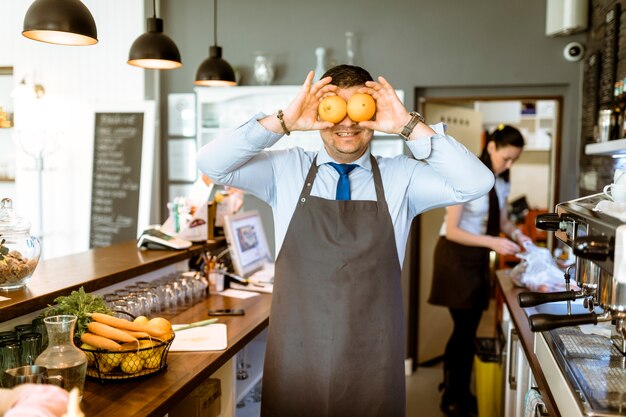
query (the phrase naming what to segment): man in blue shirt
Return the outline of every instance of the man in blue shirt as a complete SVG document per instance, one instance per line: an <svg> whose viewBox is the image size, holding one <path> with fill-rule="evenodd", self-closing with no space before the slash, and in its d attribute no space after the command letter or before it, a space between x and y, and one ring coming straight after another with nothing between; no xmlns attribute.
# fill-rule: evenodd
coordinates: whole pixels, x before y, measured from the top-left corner
<svg viewBox="0 0 626 417"><path fill-rule="evenodd" d="M404 345L400 269L411 222L414 216L431 208L462 203L486 194L493 185L493 174L461 144L445 134L443 125L428 126L418 113L407 111L390 84L381 76L376 81L361 67L341 65L331 69L318 81L313 83L314 72L309 73L299 93L287 108L271 115L258 115L243 125L222 135L201 149L198 156L198 167L217 183L226 184L251 193L269 204L273 209L277 253L275 279L263 381L262 416L405 416ZM338 95L347 101L355 93L369 93L376 102L376 113L371 120L356 123L347 116L336 124L318 119L318 105L325 96ZM369 147L374 130L404 137L413 156L372 157ZM272 151L266 150L286 133L318 129L324 145L318 152L309 152L297 147Z"/></svg>

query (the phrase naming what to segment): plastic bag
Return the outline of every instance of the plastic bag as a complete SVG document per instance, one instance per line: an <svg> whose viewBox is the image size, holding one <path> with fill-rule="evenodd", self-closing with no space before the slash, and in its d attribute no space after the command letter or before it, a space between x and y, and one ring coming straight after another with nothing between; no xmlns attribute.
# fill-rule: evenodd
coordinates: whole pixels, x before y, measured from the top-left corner
<svg viewBox="0 0 626 417"><path fill-rule="evenodd" d="M524 244L526 251L515 255L522 260L519 264L515 266L511 272L511 277L515 285L528 288L532 291L545 292L561 291L565 290L565 284L564 273L558 266L548 249L537 246L530 242Z"/></svg>

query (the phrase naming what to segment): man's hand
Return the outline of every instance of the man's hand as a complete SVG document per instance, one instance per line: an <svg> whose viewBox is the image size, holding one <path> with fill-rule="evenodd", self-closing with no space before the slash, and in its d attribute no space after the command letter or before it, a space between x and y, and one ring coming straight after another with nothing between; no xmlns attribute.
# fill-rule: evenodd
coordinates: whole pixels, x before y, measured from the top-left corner
<svg viewBox="0 0 626 417"><path fill-rule="evenodd" d="M329 84L331 81L331 77L327 77L313 83L314 71L310 71L299 93L286 109L283 109L283 118L286 128L290 131L320 130L332 127L333 123L318 120L318 107L321 100L326 94L336 91L337 87ZM268 129L278 133L284 133L279 121L275 115L270 115L259 122Z"/></svg>
<svg viewBox="0 0 626 417"><path fill-rule="evenodd" d="M376 111L374 120L369 121L359 122L359 125L374 130L391 134L398 134L409 121L411 117L405 107L400 100L391 84L384 78L384 77L378 76L378 82L372 81L366 82L366 86L357 91L370 94L376 101Z"/></svg>

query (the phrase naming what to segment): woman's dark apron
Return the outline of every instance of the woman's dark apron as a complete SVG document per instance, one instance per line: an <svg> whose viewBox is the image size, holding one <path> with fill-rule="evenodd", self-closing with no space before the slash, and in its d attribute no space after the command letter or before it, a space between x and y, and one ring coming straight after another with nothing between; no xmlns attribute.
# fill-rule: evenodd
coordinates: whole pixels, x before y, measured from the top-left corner
<svg viewBox="0 0 626 417"><path fill-rule="evenodd" d="M329 200L309 195L318 170L315 159L310 169L276 263L275 279L264 367L261 416L266 417L344 417L348 416L399 417L405 416L404 345L400 270L393 227L384 194L380 172L375 159L371 158L377 201L341 201Z"/></svg>
<svg viewBox="0 0 626 417"><path fill-rule="evenodd" d="M438 240L435 250L431 291L428 303L458 309L481 308L485 309L488 305L489 299L489 249L482 247L467 246L449 240L442 236Z"/></svg>

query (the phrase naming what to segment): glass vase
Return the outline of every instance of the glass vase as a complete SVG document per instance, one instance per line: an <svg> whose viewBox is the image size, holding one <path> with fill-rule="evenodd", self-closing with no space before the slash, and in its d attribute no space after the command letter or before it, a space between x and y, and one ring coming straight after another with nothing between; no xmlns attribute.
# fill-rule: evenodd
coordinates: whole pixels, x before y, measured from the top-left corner
<svg viewBox="0 0 626 417"><path fill-rule="evenodd" d="M270 85L274 78L274 68L272 60L270 56L262 52L258 52L255 54L254 69L254 77L258 84L263 85Z"/></svg>
<svg viewBox="0 0 626 417"><path fill-rule="evenodd" d="M83 392L87 366L87 357L85 353L74 345L73 338L77 317L73 315L58 315L45 318L44 321L48 335L48 347L35 359L35 365L47 367L49 375L58 375L62 377L62 387L68 391L75 387L79 389L81 397Z"/></svg>

